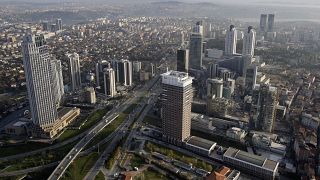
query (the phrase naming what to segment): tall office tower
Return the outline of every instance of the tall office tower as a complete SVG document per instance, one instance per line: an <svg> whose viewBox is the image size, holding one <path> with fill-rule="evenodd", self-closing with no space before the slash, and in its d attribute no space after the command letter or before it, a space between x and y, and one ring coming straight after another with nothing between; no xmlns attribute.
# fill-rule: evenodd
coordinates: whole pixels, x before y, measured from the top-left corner
<svg viewBox="0 0 320 180"><path fill-rule="evenodd" d="M57 98L53 88L54 84L54 76L52 73L52 66L50 54L43 35L31 36L33 35L28 35L23 38L22 47L23 61L26 79L29 100L32 119L38 130L36 133L40 136L44 132L49 132L52 127L54 123L58 118L58 115L55 102Z"/></svg>
<svg viewBox="0 0 320 180"><path fill-rule="evenodd" d="M189 65L189 50L187 49L181 49L177 50L177 71L184 72L188 73Z"/></svg>
<svg viewBox="0 0 320 180"><path fill-rule="evenodd" d="M191 124L191 105L193 96L192 81L192 77L188 76L188 74L184 72L173 71L169 71L169 72L162 74L162 87L163 91L161 105L162 103L162 128L164 139L171 143L178 144L183 141L190 136Z"/></svg>
<svg viewBox="0 0 320 180"><path fill-rule="evenodd" d="M231 70L227 70L229 69L219 67L218 70L218 77L222 79L224 80L222 81L227 81L230 77L231 79L232 72L229 71Z"/></svg>
<svg viewBox="0 0 320 180"><path fill-rule="evenodd" d="M209 66L209 78L212 79L216 78L217 77L219 65L216 63L210 63Z"/></svg>
<svg viewBox="0 0 320 180"><path fill-rule="evenodd" d="M243 53L241 54L246 55L251 55L253 58L254 54L255 42L256 37L256 33L252 26L249 26L247 31L244 33L243 44Z"/></svg>
<svg viewBox="0 0 320 180"><path fill-rule="evenodd" d="M259 29L261 33L262 33L266 32L267 28L267 21L268 17L267 19L267 14L261 14L260 21L260 29Z"/></svg>
<svg viewBox="0 0 320 180"><path fill-rule="evenodd" d="M235 27L233 26L235 25L231 25L229 29L226 34L225 43L225 55L232 55L236 54L237 37L237 31Z"/></svg>
<svg viewBox="0 0 320 180"><path fill-rule="evenodd" d="M117 60L114 60L110 61L111 68L115 71L115 73L116 83L120 83L120 75L119 66L120 68L119 63L121 61Z"/></svg>
<svg viewBox="0 0 320 180"><path fill-rule="evenodd" d="M49 31L50 27L49 26L49 22L47 21L43 21L42 24L42 30L45 31Z"/></svg>
<svg viewBox="0 0 320 180"><path fill-rule="evenodd" d="M198 33L202 35L203 37L204 33L204 29L203 24L200 20L199 22L197 22L195 26L193 31L194 33Z"/></svg>
<svg viewBox="0 0 320 180"><path fill-rule="evenodd" d="M268 32L274 32L274 26L275 14L268 14Z"/></svg>
<svg viewBox="0 0 320 180"><path fill-rule="evenodd" d="M55 101L58 108L61 105L64 94L64 86L63 81L62 70L61 61L56 59L54 59L50 62L52 63L51 66L52 69L51 69L53 77L54 84L54 90L56 97Z"/></svg>
<svg viewBox="0 0 320 180"><path fill-rule="evenodd" d="M275 117L277 102L277 88L264 84L259 84L261 85L256 85L253 91L252 100L251 114L250 118L251 120L251 124L254 128L256 130L261 130L267 132L272 132L273 126L274 120L275 122Z"/></svg>
<svg viewBox="0 0 320 180"><path fill-rule="evenodd" d="M256 84L257 78L257 66L252 66L248 68L247 68L246 72L245 81L245 94L248 95L252 95L252 91Z"/></svg>
<svg viewBox="0 0 320 180"><path fill-rule="evenodd" d="M142 66L140 61L133 61L132 64L133 68L133 72L136 73L140 72Z"/></svg>
<svg viewBox="0 0 320 180"><path fill-rule="evenodd" d="M221 79L207 79L207 98L210 99L218 98L222 98L223 92L223 80Z"/></svg>
<svg viewBox="0 0 320 180"><path fill-rule="evenodd" d="M197 33L192 33L190 37L189 57L190 59L189 64L189 68L194 69L196 69L201 70L202 64L203 45L203 38L201 34Z"/></svg>
<svg viewBox="0 0 320 180"><path fill-rule="evenodd" d="M97 63L96 64L96 68L95 66L96 74L96 85L97 87L102 85L104 81L103 75L104 77L104 71L102 71L106 68L111 68L111 64L107 61L105 60L101 60Z"/></svg>
<svg viewBox="0 0 320 180"><path fill-rule="evenodd" d="M58 31L62 30L62 19L56 19L56 27Z"/></svg>
<svg viewBox="0 0 320 180"><path fill-rule="evenodd" d="M115 74L114 70L111 68L107 68L109 69L104 69L104 91L106 96L113 97L116 95L116 89Z"/></svg>
<svg viewBox="0 0 320 180"><path fill-rule="evenodd" d="M119 70L118 68L119 74L119 81L121 84L122 82L124 86L131 86L132 84L132 63L128 60L122 60L118 62Z"/></svg>
<svg viewBox="0 0 320 180"><path fill-rule="evenodd" d="M72 91L75 91L80 89L81 85L81 79L80 64L79 55L77 53L73 53L71 54L67 54L67 55L69 59L69 68L71 81Z"/></svg>

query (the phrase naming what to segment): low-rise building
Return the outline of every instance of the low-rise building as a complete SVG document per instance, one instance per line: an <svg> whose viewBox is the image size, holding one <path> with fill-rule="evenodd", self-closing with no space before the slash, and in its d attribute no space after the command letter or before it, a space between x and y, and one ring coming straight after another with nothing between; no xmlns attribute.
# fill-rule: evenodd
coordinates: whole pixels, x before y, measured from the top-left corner
<svg viewBox="0 0 320 180"><path fill-rule="evenodd" d="M233 170L225 166L223 166L217 170L212 172L209 176L206 177L206 180L236 180L240 178L240 171L236 170Z"/></svg>
<svg viewBox="0 0 320 180"><path fill-rule="evenodd" d="M279 163L275 161L271 160L268 159L262 156L259 156L246 152L233 148L229 147L225 153L223 155L223 161L233 166L237 169L245 171L259 178L267 180L274 180L277 175Z"/></svg>
<svg viewBox="0 0 320 180"><path fill-rule="evenodd" d="M314 130L316 130L318 128L320 119L318 117L314 117L310 114L308 114L304 112L303 112L301 116L301 121L302 125L303 125L308 128Z"/></svg>
<svg viewBox="0 0 320 180"><path fill-rule="evenodd" d="M194 136L190 136L186 141L186 148L190 150L206 156L211 154L211 153L214 149L216 145L216 143L199 137Z"/></svg>
<svg viewBox="0 0 320 180"><path fill-rule="evenodd" d="M227 137L237 141L243 141L243 140L247 134L248 133L244 130L240 128L236 127L232 127L228 129L226 133Z"/></svg>

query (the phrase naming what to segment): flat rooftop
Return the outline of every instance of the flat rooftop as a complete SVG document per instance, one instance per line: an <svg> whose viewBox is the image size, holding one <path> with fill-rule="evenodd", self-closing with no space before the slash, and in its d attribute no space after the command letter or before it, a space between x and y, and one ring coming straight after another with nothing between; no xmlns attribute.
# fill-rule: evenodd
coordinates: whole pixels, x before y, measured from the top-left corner
<svg viewBox="0 0 320 180"><path fill-rule="evenodd" d="M216 143L202 138L194 136L192 136L187 140L187 144L188 144L198 147L205 149L209 151L212 147L216 145Z"/></svg>
<svg viewBox="0 0 320 180"><path fill-rule="evenodd" d="M255 155L250 153L233 148L229 147L227 151L225 152L223 156L234 158L245 162L251 164L267 169L271 171L275 171L278 165L278 162L271 160L267 159L266 157L260 156Z"/></svg>
<svg viewBox="0 0 320 180"><path fill-rule="evenodd" d="M162 78L162 83L165 84L181 87L184 87L188 85L192 84L192 77L188 76L188 73L176 71L168 71L168 72L161 74Z"/></svg>
<svg viewBox="0 0 320 180"><path fill-rule="evenodd" d="M58 110L58 118L62 118L63 117L67 114L72 110L75 108L73 107L64 107Z"/></svg>

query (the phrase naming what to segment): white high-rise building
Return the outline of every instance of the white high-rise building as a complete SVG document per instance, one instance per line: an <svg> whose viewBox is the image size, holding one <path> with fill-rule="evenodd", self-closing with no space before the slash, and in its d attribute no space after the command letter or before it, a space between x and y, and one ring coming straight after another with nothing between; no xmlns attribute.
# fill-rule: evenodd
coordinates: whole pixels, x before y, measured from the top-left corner
<svg viewBox="0 0 320 180"><path fill-rule="evenodd" d="M66 55L69 57L69 66L71 81L71 85L72 91L75 91L80 89L81 85L81 79L80 64L79 55L76 53Z"/></svg>
<svg viewBox="0 0 320 180"><path fill-rule="evenodd" d="M133 66L133 72L137 73L138 71L139 73L142 67L142 65L141 61L134 61L132 62Z"/></svg>
<svg viewBox="0 0 320 180"><path fill-rule="evenodd" d="M225 43L225 55L232 55L236 54L237 37L237 31L235 27L233 26L235 25L231 25L229 29L226 34Z"/></svg>
<svg viewBox="0 0 320 180"><path fill-rule="evenodd" d="M256 33L252 26L249 26L247 31L244 32L243 45L243 50L242 54L245 55L251 55L253 58L254 54L255 44L256 37Z"/></svg>
<svg viewBox="0 0 320 180"><path fill-rule="evenodd" d="M96 64L96 86L99 86L103 84L103 83L104 77L103 79L104 69L107 68L111 68L111 66L110 62L109 62L105 60L101 60L97 63Z"/></svg>
<svg viewBox="0 0 320 180"><path fill-rule="evenodd" d="M191 107L193 96L192 81L192 77L188 76L188 73L175 71L169 71L169 72L162 74L162 87L163 91L161 103L162 105L162 126L163 136L166 141L176 144L180 143L190 136L191 124Z"/></svg>
<svg viewBox="0 0 320 180"><path fill-rule="evenodd" d="M24 67L26 79L29 100L32 119L34 124L42 130L45 131L49 130L53 127L54 123L58 118L58 115L56 105L56 101L57 97L54 91L54 86L56 85L54 81L56 75L52 73L53 68L51 62L52 60L47 46L43 35L31 36L33 35L28 35L24 37L22 44L22 50Z"/></svg>
<svg viewBox="0 0 320 180"><path fill-rule="evenodd" d="M64 94L64 86L63 81L62 70L61 61L56 59L54 59L50 62L52 63L51 68L52 66L52 73L54 81L54 91L56 96L56 100L55 101L58 108L61 104Z"/></svg>
<svg viewBox="0 0 320 180"><path fill-rule="evenodd" d="M104 69L104 87L105 95L110 97L114 97L116 94L116 88L115 71L111 68L106 68L108 69Z"/></svg>

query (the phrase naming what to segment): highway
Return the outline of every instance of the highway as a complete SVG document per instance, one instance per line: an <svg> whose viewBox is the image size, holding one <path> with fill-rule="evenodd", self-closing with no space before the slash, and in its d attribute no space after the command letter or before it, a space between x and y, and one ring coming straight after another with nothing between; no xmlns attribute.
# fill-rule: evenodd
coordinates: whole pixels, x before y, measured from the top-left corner
<svg viewBox="0 0 320 180"><path fill-rule="evenodd" d="M99 173L100 169L104 167L105 161L106 160L108 159L110 155L115 149L119 143L125 136L128 132L129 128L134 121L135 120L135 116L140 114L141 111L143 111L139 117L137 122L134 125L133 128L134 129L135 125L137 123L142 121L143 120L142 116L144 117L149 110L150 110L153 105L154 99L154 97L158 97L156 96L151 96L151 97L143 99L139 105L133 111L132 116L129 117L128 121L127 121L116 131L115 132L115 137L111 142L109 145L101 155L94 165L87 174L84 179L87 180L93 180L98 173ZM131 140L132 136L134 130L133 130L132 129L128 137L125 142L125 146L127 146L129 140ZM151 88L155 85L159 85L155 83L154 82ZM147 102L148 103L148 107L144 108Z"/></svg>
<svg viewBox="0 0 320 180"><path fill-rule="evenodd" d="M156 76L142 87L142 88L138 90L134 93L132 98L130 98L118 107L111 110L109 114L111 114L111 115L105 118L94 126L88 132L71 150L59 164L55 169L48 179L49 180L56 180L61 178L61 177L72 162L79 154L82 149L94 138L96 134L100 131L106 126L110 124L118 115L120 113L124 111L132 104L138 101L140 97L144 96L145 91L151 89L154 85L159 79L159 76ZM113 140L120 138L120 136L115 136L117 137Z"/></svg>

